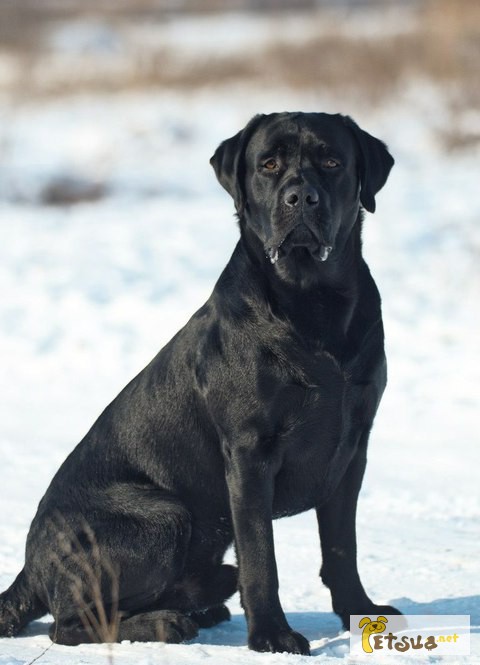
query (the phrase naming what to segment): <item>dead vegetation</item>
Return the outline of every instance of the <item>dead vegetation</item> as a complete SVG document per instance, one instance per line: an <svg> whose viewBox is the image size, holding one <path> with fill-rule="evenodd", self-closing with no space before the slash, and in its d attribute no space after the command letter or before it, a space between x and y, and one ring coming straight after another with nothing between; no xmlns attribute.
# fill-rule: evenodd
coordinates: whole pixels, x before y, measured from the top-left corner
<svg viewBox="0 0 480 665"><path fill-rule="evenodd" d="M465 81L466 88L478 90L478 73L480 62L480 4L475 0L426 0L414 10L415 20L412 30L391 35L361 35L345 29L353 15L313 11L312 18L319 26L319 37L266 43L263 52L222 53L221 48L213 55L196 53L194 57L184 57L181 43L173 50L162 45L161 36L144 44L129 37L129 28L150 18L152 26L160 26L170 14L165 10L153 11L153 5L146 0L126 0L115 5L109 2L97 3L85 2L80 12L77 2L53 3L38 3L22 1L0 4L0 52L15 57L23 89L31 95L69 93L84 88L118 90L149 86L197 87L241 80L290 85L301 88L320 86L343 89L347 86L375 96L396 86L406 78L416 75L443 81ZM86 20L98 21L118 37L120 51L113 55L107 50L90 52L87 45L81 54L54 53L48 39L55 27L67 21Z"/></svg>
<svg viewBox="0 0 480 665"><path fill-rule="evenodd" d="M29 0L0 4L0 90L18 99L74 94L80 92L114 92L138 89L188 89L219 86L239 82L273 87L288 86L303 90L327 90L331 95L350 96L373 105L401 90L412 80L427 80L445 88L449 92L452 119L459 108L480 111L480 87L477 80L480 67L480 3L476 0L426 0L409 3L410 28L374 33L356 28L358 15L369 16L376 21L394 2L374 3L374 7L345 11L328 9L304 10L305 19L318 25L318 33L287 40L280 36L248 51L209 49L204 53L183 48L186 44L164 44L160 32L176 6L199 11L194 1L178 3L143 0L123 0L113 4L110 0L56 3L51 0L40 3ZM113 48L89 50L88 44L81 52L55 52L49 39L57 26L86 20L93 21L109 30L115 44ZM480 140L475 130L451 127L445 144L454 148ZM239 2L227 6L267 6L269 2ZM8 75L2 74L2 56L10 65ZM149 40L142 39L142 28L149 27ZM207 2L202 5L211 11L216 8L215 3Z"/></svg>
<svg viewBox="0 0 480 665"><path fill-rule="evenodd" d="M111 644L118 641L118 633L121 616L119 609L119 572L113 563L101 553L95 534L87 521L83 522L80 536L75 532L61 514L57 513L48 527L57 541L58 548L52 552L52 563L55 567L57 574L70 582L70 592L79 617L91 642ZM108 594L112 601L108 608L104 605L102 589L106 583L109 587ZM113 662L111 649L108 659ZM56 643L55 632L52 636L52 641Z"/></svg>

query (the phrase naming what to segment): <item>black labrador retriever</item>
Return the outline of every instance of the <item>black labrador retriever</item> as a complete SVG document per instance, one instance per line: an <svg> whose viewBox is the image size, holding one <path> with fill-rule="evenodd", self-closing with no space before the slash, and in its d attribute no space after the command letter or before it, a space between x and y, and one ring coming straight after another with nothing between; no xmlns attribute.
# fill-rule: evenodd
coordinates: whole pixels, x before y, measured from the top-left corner
<svg viewBox="0 0 480 665"><path fill-rule="evenodd" d="M219 146L211 161L219 181L234 200L240 224L240 239L209 299L142 372L111 403L59 469L40 504L27 538L25 566L10 588L0 596L0 635L14 635L33 619L50 612L55 619L49 634L54 642L70 645L95 641L124 640L180 642L194 637L199 628L230 618L224 602L238 587L248 623L250 649L309 654L309 641L288 626L279 598L271 519L316 509L322 550L321 580L331 589L333 608L347 627L350 614L397 614L393 607L374 605L365 592L356 569L355 508L365 467L368 436L387 380L380 296L362 255L362 211L375 212L375 196L385 183L394 161L383 143L361 129L349 117L319 113L282 113L255 116L242 131ZM238 568L221 563L231 541L235 542Z"/></svg>

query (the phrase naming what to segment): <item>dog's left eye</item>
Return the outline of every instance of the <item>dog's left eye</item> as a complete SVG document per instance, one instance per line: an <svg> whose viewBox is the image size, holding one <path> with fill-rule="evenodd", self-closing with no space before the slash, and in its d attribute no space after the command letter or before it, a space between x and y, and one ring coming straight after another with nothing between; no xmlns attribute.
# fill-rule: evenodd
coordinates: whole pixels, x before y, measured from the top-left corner
<svg viewBox="0 0 480 665"><path fill-rule="evenodd" d="M263 167L267 170L272 171L276 170L278 167L278 165L275 159L268 159L267 161L263 163Z"/></svg>
<svg viewBox="0 0 480 665"><path fill-rule="evenodd" d="M328 159L323 160L322 165L323 167L328 169L332 169L336 168L340 166L340 163L336 160L332 158L328 158Z"/></svg>

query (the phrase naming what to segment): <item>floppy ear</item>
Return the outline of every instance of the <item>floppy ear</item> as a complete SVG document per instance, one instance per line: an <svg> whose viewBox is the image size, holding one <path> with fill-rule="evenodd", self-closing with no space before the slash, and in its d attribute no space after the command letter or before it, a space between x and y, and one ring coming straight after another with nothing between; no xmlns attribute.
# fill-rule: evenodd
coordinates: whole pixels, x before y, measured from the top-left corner
<svg viewBox="0 0 480 665"><path fill-rule="evenodd" d="M360 200L364 208L369 212L374 213L376 207L375 196L380 189L384 186L394 162L393 158L388 151L386 145L381 141L360 128L349 116L345 116L343 120L353 133L355 137L360 150Z"/></svg>
<svg viewBox="0 0 480 665"><path fill-rule="evenodd" d="M233 198L237 212L241 215L244 211L246 200L245 202L244 179L245 173L244 162L245 150L249 139L263 117L263 115L255 115L244 128L234 136L222 142L219 146L210 160L210 163L213 167L218 180L224 188Z"/></svg>
<svg viewBox="0 0 480 665"><path fill-rule="evenodd" d="M365 617L361 619L359 623L359 628L363 628L362 627L371 623L371 621L369 618Z"/></svg>

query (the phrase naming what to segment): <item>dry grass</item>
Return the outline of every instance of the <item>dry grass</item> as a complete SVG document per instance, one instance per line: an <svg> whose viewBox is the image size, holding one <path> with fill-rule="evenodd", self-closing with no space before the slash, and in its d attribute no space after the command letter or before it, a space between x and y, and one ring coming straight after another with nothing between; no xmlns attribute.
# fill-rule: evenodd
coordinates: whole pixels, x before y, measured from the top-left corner
<svg viewBox="0 0 480 665"><path fill-rule="evenodd" d="M119 597L119 572L111 561L101 554L94 532L85 520L82 526L83 543L61 514L57 513L49 527L57 542L58 548L52 554L52 563L55 567L58 575L70 581L70 591L80 619L91 642L111 644L118 641L118 632L121 615L118 609ZM110 584L109 595L113 600L108 611L103 602L102 586L106 580ZM113 664L113 657L110 649L109 660ZM68 567L64 562L68 558Z"/></svg>
<svg viewBox="0 0 480 665"><path fill-rule="evenodd" d="M415 75L442 81L466 81L469 88L478 90L478 72L480 64L480 3L476 0L426 0L416 14L416 24L412 31L394 36L366 37L345 32L341 15L333 21L331 12L324 18L332 26L328 34L324 31L317 38L267 45L261 57L256 52L233 55L219 53L212 59L197 57L190 59L156 45L124 42L126 51L116 64L96 54L90 57L87 52L75 70L60 66L43 39L49 29L60 21L90 17L104 21L124 36L129 24L139 17L143 20L151 14L160 25L166 15L166 11L154 13L152 0L126 0L117 3L84 1L79 7L78 2L52 3L20 0L16 3L0 3L0 43L4 50L15 53L19 60L23 86L31 94L57 94L62 91L69 93L80 87L116 89L151 86L171 86L186 87L222 84L227 81L245 80L285 84L303 88L325 85L333 89L351 88L375 95L379 92L397 87L405 78ZM315 19L322 25L322 16L315 12Z"/></svg>
<svg viewBox="0 0 480 665"><path fill-rule="evenodd" d="M362 102L375 104L403 89L410 80L428 80L455 92L451 96L451 115L467 108L480 110L480 87L477 80L480 67L480 3L476 0L423 0L414 12L411 30L372 37L352 30L349 16L333 12L312 12L311 16L320 26L317 36L306 39L269 41L261 51L205 54L186 55L183 49L170 48L151 40L146 43L131 38L131 27L148 19L161 26L172 3L149 0L85 0L80 4L74 0L64 2L25 0L16 2L0 3L0 41L4 51L15 57L15 72L3 86L4 90L20 98L71 94L80 91L105 92L151 88L167 88L187 89L218 86L234 82L245 82L271 86L289 86L303 90L322 89L340 97L354 96ZM122 39L122 51L115 59L96 53L58 55L49 48L45 36L57 22L92 17L110 26ZM453 128L445 144L454 148L475 140L475 135ZM190 10L216 9L216 0L201 2L190 0L182 5ZM236 0L226 6L245 5L245 0Z"/></svg>

